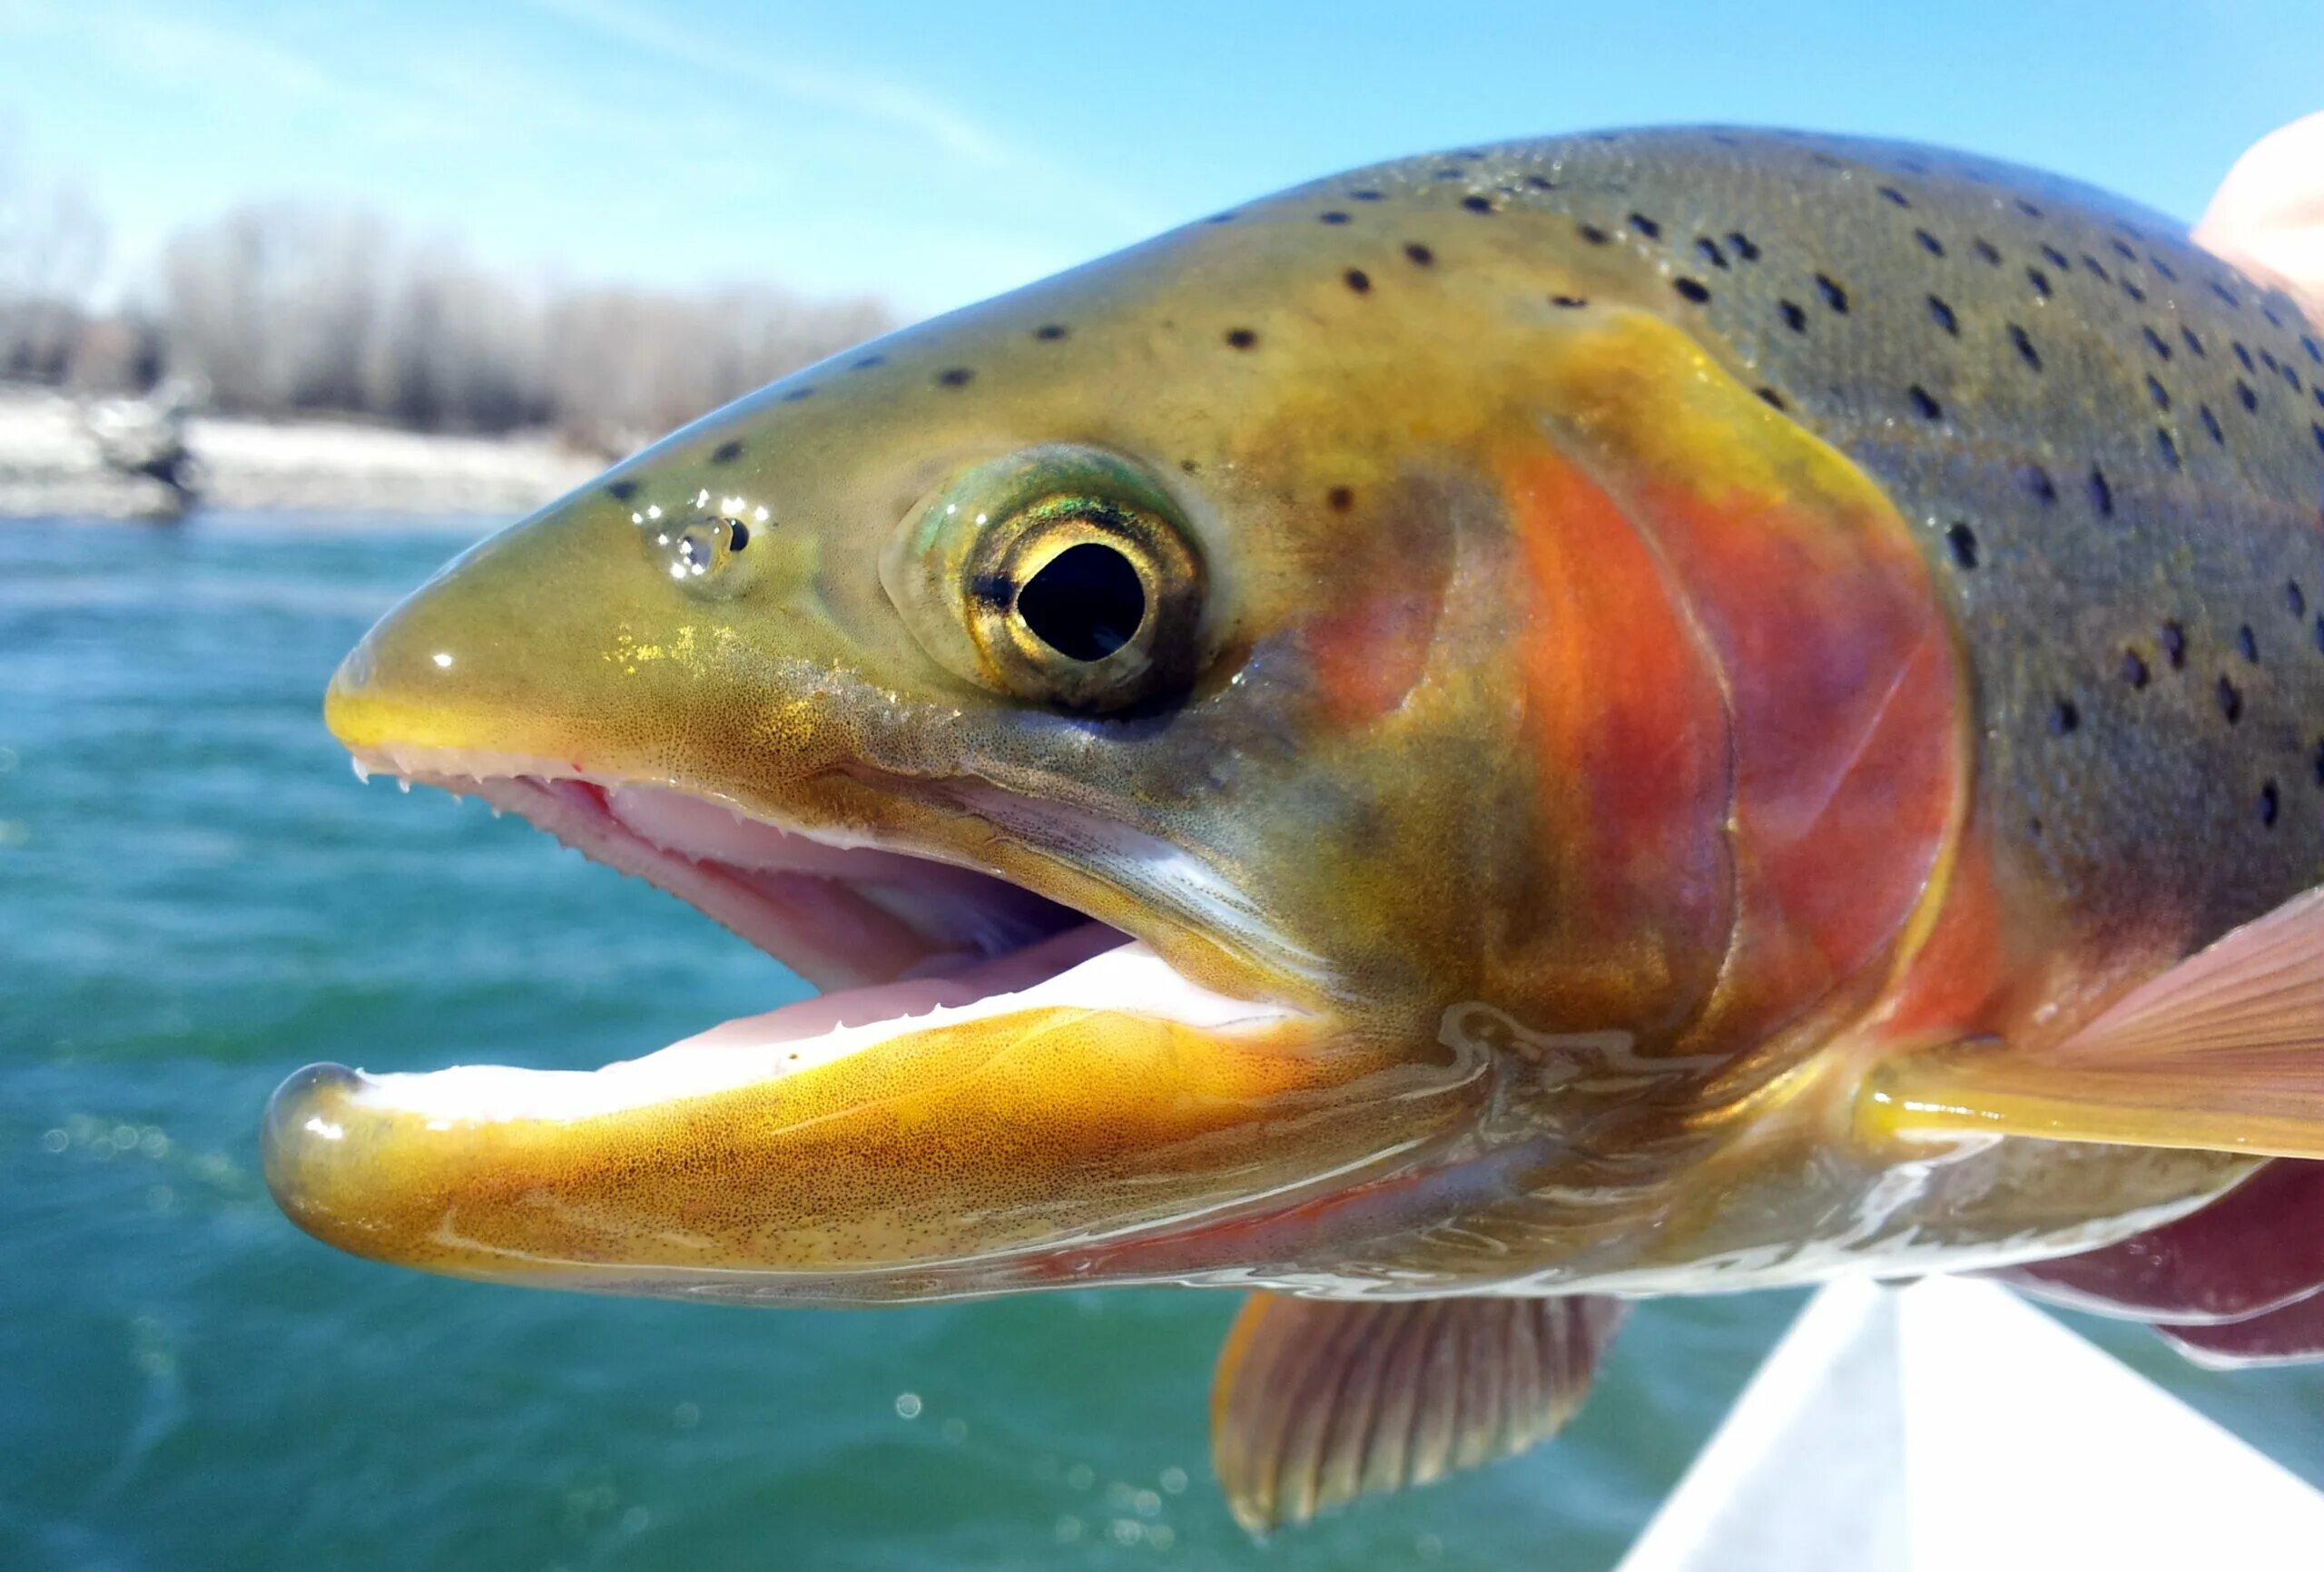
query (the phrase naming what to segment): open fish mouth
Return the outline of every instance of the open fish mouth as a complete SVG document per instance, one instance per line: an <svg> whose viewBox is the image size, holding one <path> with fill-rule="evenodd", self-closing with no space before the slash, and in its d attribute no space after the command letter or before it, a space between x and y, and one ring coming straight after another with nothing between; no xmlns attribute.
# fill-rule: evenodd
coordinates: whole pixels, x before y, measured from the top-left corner
<svg viewBox="0 0 2324 1572"><path fill-rule="evenodd" d="M440 749L358 749L358 768L484 799L589 856L684 899L825 991L596 1070L485 1066L375 1075L329 1064L300 1070L271 1099L263 1138L266 1178L284 1212L317 1237L360 1254L458 1274L629 1292L835 1302L939 1296L1087 1279L1092 1250L1265 1216L1403 1166L1428 1142L1372 1101L1383 1083L1418 1091L1380 1049L1339 1038L1326 1017L1284 1002L1231 997L1183 977L1131 934L995 875L835 834L773 822L734 804L671 786L558 772L543 761Z"/></svg>

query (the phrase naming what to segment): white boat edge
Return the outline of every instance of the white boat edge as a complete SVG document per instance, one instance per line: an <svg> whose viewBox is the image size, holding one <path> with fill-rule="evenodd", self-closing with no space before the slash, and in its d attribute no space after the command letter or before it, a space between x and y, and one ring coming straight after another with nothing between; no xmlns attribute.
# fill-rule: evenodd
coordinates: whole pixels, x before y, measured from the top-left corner
<svg viewBox="0 0 2324 1572"><path fill-rule="evenodd" d="M2269 1567L2324 1565L2324 1493L2006 1290L1994 1283L1940 1277L1896 1290L1854 1279L1820 1289L1774 1351L1616 1572L2054 1572L2067 1567L2163 1572L2203 1566Z"/></svg>

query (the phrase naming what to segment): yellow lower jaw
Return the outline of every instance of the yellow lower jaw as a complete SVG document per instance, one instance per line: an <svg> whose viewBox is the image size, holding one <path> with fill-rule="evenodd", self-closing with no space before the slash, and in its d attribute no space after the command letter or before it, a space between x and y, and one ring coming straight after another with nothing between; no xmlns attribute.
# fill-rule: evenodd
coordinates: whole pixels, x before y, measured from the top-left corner
<svg viewBox="0 0 2324 1572"><path fill-rule="evenodd" d="M460 1275L532 1281L589 1279L645 1290L771 1273L835 1273L964 1260L1157 1224L1297 1185L1407 1146L1459 1115L1474 1069L1416 1067L1401 1056L1326 1041L1315 1017L1273 1016L1256 1025L1205 1029L1151 1016L1091 1008L1043 1007L908 1031L846 1056L735 1087L575 1115L464 1114L424 1095L426 1077L372 1078L330 1065L302 1070L278 1091L268 1112L263 1150L269 1184L286 1213L317 1238L363 1256Z"/></svg>

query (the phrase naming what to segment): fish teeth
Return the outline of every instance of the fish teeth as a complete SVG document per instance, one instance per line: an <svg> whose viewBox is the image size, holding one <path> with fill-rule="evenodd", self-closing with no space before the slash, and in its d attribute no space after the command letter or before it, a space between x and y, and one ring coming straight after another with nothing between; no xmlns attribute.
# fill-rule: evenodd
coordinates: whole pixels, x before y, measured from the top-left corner
<svg viewBox="0 0 2324 1572"><path fill-rule="evenodd" d="M355 775L360 783L368 784L370 779L370 771L360 758L350 757L350 763Z"/></svg>

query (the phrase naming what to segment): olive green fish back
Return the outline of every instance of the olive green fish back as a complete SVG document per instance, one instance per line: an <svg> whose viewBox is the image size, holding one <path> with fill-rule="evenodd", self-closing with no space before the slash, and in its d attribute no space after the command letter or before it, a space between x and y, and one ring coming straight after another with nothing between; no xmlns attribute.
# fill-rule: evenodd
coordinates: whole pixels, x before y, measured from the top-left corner
<svg viewBox="0 0 2324 1572"><path fill-rule="evenodd" d="M2014 166L1905 145L1768 133L1678 130L1587 135L1417 159L1322 182L1293 197L1369 223L1402 205L1438 270L1460 266L1462 227L1528 207L1564 214L1579 246L1630 251L1668 281L1673 310L1766 399L1846 453L1885 486L1918 536L1963 630L1977 693L1981 801L2000 860L2056 892L2062 915L2093 940L2168 909L2201 939L2256 916L2324 877L2324 335L2290 300L2190 244L2179 224L2091 190Z"/></svg>

